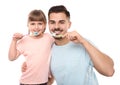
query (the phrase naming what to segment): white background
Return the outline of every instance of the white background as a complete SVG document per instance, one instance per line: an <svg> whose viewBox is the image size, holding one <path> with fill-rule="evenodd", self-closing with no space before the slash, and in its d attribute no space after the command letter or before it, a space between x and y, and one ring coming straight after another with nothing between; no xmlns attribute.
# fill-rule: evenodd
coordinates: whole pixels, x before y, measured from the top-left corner
<svg viewBox="0 0 120 85"><path fill-rule="evenodd" d="M8 60L8 51L9 47L12 37L13 33L18 32L20 32L26 34L27 32L27 16L30 11L34 9L42 9L45 13L47 15L48 10L51 6L61 4L65 5L67 7L71 14L72 27L70 28L73 30L77 30L83 36L89 39L102 51L109 55L114 61L115 65L114 64L115 72L115 73L113 77L106 77L101 75L96 72L98 78L99 84L100 85L120 85L120 37L119 39L120 33L119 31L120 27L120 4L119 0L70 0L2 0L4 1L0 1L0 30L1 28L0 35L0 40L1 38L0 45L0 85L19 85L19 80L21 73L21 65L24 60L23 56L22 56L15 61L12 62ZM47 30L48 32L48 27Z"/></svg>

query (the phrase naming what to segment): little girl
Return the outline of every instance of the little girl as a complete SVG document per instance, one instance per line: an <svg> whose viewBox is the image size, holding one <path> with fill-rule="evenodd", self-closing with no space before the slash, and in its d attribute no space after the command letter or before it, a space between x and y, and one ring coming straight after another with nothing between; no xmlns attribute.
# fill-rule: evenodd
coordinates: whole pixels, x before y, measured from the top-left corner
<svg viewBox="0 0 120 85"><path fill-rule="evenodd" d="M10 61L16 60L20 55L24 55L25 59L26 59L27 69L26 71L22 73L22 75L20 79L20 85L47 85L49 72L49 68L51 53L51 48L54 41L53 37L49 34L48 33L44 33L46 28L46 23L47 23L45 15L42 10L33 10L29 13L28 18L28 22L27 24L29 32L28 35L24 35L20 33L16 33L14 34L10 45L9 52L8 56Z"/></svg>

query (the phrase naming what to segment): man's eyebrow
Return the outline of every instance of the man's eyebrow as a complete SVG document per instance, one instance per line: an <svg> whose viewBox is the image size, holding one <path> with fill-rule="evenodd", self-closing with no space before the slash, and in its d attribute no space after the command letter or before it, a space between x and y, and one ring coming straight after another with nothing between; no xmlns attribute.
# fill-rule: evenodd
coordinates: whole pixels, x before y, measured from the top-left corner
<svg viewBox="0 0 120 85"><path fill-rule="evenodd" d="M55 21L53 20L48 20L51 21Z"/></svg>

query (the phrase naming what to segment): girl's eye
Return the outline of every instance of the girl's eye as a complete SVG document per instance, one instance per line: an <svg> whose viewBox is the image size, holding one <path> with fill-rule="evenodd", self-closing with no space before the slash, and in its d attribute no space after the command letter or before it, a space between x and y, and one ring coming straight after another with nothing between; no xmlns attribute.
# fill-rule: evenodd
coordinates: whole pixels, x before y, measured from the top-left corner
<svg viewBox="0 0 120 85"><path fill-rule="evenodd" d="M42 25L42 23L38 23L38 25Z"/></svg>
<svg viewBox="0 0 120 85"><path fill-rule="evenodd" d="M35 25L35 23L30 23L30 25Z"/></svg>

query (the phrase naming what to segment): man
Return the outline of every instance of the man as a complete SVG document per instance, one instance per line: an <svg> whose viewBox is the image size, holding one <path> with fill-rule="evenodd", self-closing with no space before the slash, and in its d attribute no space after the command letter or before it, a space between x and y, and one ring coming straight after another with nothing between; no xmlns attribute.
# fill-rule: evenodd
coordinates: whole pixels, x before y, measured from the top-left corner
<svg viewBox="0 0 120 85"><path fill-rule="evenodd" d="M78 32L75 31L71 32L67 32L71 25L70 18L70 14L68 10L62 5L57 5L59 6L54 6L49 9L48 15L48 19L49 29L51 33L54 33L55 43L53 46L52 50L51 67L50 65L52 74L56 81L57 85L98 85L97 79L93 71L93 67L101 74L105 76L112 76L114 73L114 67L113 69L114 64L112 59L107 55L103 53L95 47L78 33ZM60 36L61 37L56 37L56 36Z"/></svg>

